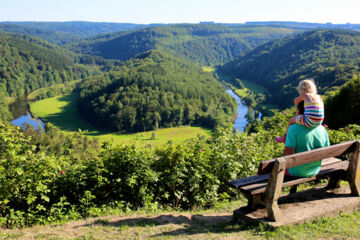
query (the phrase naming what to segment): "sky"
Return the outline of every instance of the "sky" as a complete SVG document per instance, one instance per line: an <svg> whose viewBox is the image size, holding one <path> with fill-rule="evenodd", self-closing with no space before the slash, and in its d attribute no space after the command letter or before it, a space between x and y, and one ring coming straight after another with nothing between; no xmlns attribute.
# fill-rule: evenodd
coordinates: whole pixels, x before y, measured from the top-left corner
<svg viewBox="0 0 360 240"><path fill-rule="evenodd" d="M250 21L288 21L343 24L346 23L356 23L360 24L360 0L125 0L6 0L0 0L0 21L81 21L104 22L138 23L142 24L157 23L197 23L207 21L226 23L244 23Z"/></svg>

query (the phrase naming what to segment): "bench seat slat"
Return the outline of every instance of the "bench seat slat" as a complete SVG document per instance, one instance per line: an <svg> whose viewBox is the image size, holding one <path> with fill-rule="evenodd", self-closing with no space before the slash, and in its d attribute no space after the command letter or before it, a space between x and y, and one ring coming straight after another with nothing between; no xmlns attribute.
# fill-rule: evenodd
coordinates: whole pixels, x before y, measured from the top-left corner
<svg viewBox="0 0 360 240"><path fill-rule="evenodd" d="M266 174L258 175L247 177L240 179L233 180L228 182L228 185L236 189L240 188L241 187L256 183L268 181L270 174L268 173ZM342 161L340 160L342 159L334 158L330 158L326 159L323 159L322 162L322 167L326 165L338 162Z"/></svg>
<svg viewBox="0 0 360 240"><path fill-rule="evenodd" d="M253 184L259 182L267 181L269 179L270 175L271 174L265 174L261 175L257 175L244 178L240 179L233 180L228 182L228 184L232 187L237 188L251 184Z"/></svg>
<svg viewBox="0 0 360 240"><path fill-rule="evenodd" d="M314 180L322 176L325 176L335 172L343 171L347 170L349 165L349 161L340 161L342 162L337 162L333 163L323 166L322 167L319 173L315 176L307 178L302 178L286 177L282 186L282 187L286 187L291 186L310 181ZM245 186L239 187L240 192L241 191L252 195L255 194L263 193L266 189L267 183L267 181L262 181L264 182L260 182Z"/></svg>

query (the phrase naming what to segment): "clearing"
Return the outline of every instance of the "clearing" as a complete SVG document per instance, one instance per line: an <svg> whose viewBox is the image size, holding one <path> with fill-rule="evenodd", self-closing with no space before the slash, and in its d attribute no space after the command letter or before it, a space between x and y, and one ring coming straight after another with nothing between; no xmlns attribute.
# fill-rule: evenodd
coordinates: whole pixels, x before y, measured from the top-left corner
<svg viewBox="0 0 360 240"><path fill-rule="evenodd" d="M83 119L78 113L76 108L77 104L77 96L74 92L70 94L58 96L57 97L49 98L33 102L30 102L30 108L34 117L40 117L43 121L51 123L60 129L66 132L76 132L80 129L86 135L98 138L101 141L112 141L117 144L144 144L159 145L167 143L169 141L180 142L198 135L210 136L211 131L200 127L194 127L186 126L170 128L160 129L156 131L156 139L152 139L152 135L154 131L142 132L127 134L122 134L115 132L109 132L97 130L97 129Z"/></svg>

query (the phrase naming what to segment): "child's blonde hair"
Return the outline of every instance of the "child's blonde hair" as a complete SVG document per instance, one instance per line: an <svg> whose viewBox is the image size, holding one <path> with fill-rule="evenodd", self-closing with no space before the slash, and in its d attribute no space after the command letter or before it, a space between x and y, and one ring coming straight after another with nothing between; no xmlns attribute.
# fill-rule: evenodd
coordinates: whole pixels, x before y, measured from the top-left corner
<svg viewBox="0 0 360 240"><path fill-rule="evenodd" d="M317 89L315 83L313 79L307 79L300 81L298 86L297 89L300 95L304 93L317 93Z"/></svg>

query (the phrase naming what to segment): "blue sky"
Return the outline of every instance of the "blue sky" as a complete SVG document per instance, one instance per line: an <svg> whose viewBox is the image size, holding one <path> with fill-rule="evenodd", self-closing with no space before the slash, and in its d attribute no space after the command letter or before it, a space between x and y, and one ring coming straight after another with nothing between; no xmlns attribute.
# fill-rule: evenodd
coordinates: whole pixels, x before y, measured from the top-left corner
<svg viewBox="0 0 360 240"><path fill-rule="evenodd" d="M0 0L0 21L83 21L106 22L151 23L197 23L201 21L208 21L232 23L243 23L247 21L292 21L325 23L329 22L336 23L360 23L360 0L175 0L81 0Z"/></svg>

